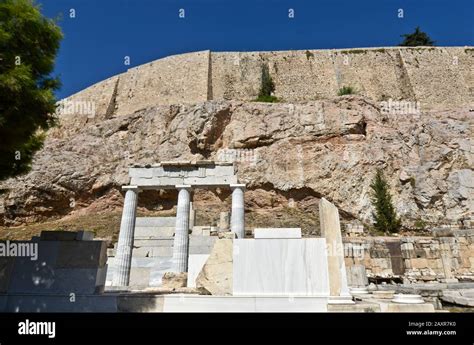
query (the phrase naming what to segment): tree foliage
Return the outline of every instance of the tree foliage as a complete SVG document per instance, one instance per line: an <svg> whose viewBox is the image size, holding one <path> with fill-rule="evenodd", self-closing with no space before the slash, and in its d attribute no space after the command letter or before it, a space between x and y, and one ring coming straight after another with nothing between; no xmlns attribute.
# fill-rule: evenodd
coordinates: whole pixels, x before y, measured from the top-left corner
<svg viewBox="0 0 474 345"><path fill-rule="evenodd" d="M53 92L60 87L59 80L51 76L62 36L62 32L55 22L42 16L39 6L31 0L0 0L0 180L25 173L31 168L31 164L34 153L41 148L44 140L44 132L55 124L54 114L56 107L56 100Z"/></svg>
<svg viewBox="0 0 474 345"><path fill-rule="evenodd" d="M262 65L261 76L261 85L257 101L266 102L276 102L278 101L277 97L273 96L273 92L275 91L275 86L272 78L269 72L269 69L267 65Z"/></svg>
<svg viewBox="0 0 474 345"><path fill-rule="evenodd" d="M385 232L387 231L392 233L400 230L401 226L401 222L392 203L389 187L381 170L379 168L370 186L372 190L371 197L372 204L375 209L373 215L375 222L374 226L377 230Z"/></svg>
<svg viewBox="0 0 474 345"><path fill-rule="evenodd" d="M433 46L435 42L431 40L431 39L426 33L421 31L419 27L416 27L415 31L413 33L401 35L405 39L398 45L401 46Z"/></svg>

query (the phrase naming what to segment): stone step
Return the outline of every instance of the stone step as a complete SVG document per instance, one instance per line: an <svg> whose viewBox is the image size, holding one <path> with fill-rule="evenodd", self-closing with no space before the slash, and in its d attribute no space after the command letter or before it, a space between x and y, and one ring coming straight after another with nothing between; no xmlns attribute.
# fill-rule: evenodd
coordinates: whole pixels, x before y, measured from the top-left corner
<svg viewBox="0 0 474 345"><path fill-rule="evenodd" d="M150 258L159 257L168 257L173 255L173 248L171 247L155 247L148 246L144 247L134 248L132 254L135 257L152 257Z"/></svg>
<svg viewBox="0 0 474 345"><path fill-rule="evenodd" d="M136 226L135 229L134 237L166 237L173 236L175 232L175 228L174 226L170 227L148 227Z"/></svg>
<svg viewBox="0 0 474 345"><path fill-rule="evenodd" d="M168 269L172 267L172 257L166 256L159 256L157 257L136 257L132 259L131 267L144 267L151 268L157 270ZM116 268L115 263L115 258L112 258L108 264L108 270L107 274L115 272Z"/></svg>
<svg viewBox="0 0 474 345"><path fill-rule="evenodd" d="M138 227L172 227L174 228L176 224L176 217L137 217L136 219L135 226Z"/></svg>
<svg viewBox="0 0 474 345"><path fill-rule="evenodd" d="M192 246L213 246L218 237L216 236L196 236L193 235L189 236L189 245Z"/></svg>
<svg viewBox="0 0 474 345"><path fill-rule="evenodd" d="M134 242L134 247L173 247L174 238L170 237L172 238L156 239L135 239Z"/></svg>

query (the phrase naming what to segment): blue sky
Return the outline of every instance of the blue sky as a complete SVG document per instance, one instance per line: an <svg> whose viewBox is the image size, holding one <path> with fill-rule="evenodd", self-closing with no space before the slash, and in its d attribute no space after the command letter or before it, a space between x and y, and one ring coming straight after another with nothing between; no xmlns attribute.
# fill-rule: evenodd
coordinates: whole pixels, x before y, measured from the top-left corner
<svg viewBox="0 0 474 345"><path fill-rule="evenodd" d="M238 51L339 48L393 46L401 41L400 35L412 31L418 25L433 38L438 46L457 46L474 45L474 0L251 0L39 0L44 14L49 17L63 16L59 23L65 36L57 60L55 74L60 76L63 85L56 95L63 98L99 81L125 71L129 68L172 54L209 49L213 51ZM296 16L292 19L288 18L288 8L294 9ZM179 8L185 9L185 19L178 18ZM124 64L124 56L130 56L130 67ZM398 9L403 9L405 18L398 18ZM70 9L76 10L76 18L70 18Z"/></svg>

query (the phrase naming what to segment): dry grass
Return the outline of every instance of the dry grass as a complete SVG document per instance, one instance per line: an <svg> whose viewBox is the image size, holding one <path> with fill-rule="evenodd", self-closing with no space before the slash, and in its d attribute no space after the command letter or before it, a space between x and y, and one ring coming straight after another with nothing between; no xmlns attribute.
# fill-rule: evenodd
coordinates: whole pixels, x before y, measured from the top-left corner
<svg viewBox="0 0 474 345"><path fill-rule="evenodd" d="M0 227L0 239L19 240L29 240L33 236L38 236L43 230L59 230L72 231L85 230L94 232L95 237L113 242L117 241L120 227L121 211L113 211L115 212L92 213L65 217L40 223L36 223L15 227ZM319 234L319 217L314 213L295 208L280 207L269 210L262 210L246 213L246 228L265 227L301 227L302 231L305 236L314 236ZM219 214L218 210L202 208L197 210L196 215L196 225L218 225L219 219ZM138 210L138 216L174 216L174 210L160 211Z"/></svg>

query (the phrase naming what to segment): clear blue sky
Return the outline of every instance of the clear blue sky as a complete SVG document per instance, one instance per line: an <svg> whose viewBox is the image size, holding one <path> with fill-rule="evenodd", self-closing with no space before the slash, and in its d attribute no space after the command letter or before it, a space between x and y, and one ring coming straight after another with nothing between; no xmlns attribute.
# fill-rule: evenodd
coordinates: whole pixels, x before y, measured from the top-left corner
<svg viewBox="0 0 474 345"><path fill-rule="evenodd" d="M57 94L59 98L65 97L99 81L138 65L169 55L197 50L230 51L313 49L390 46L397 45L401 40L400 35L412 31L418 25L433 38L438 46L457 46L474 45L474 0L154 0L39 0L44 14L49 17L63 16L59 23L65 36L58 56L55 73L60 76L63 85ZM288 8L294 8L296 18L288 19ZM178 13L180 8L185 8L185 18L180 20ZM76 9L76 18L69 18L70 8ZM131 56L130 66L124 65L124 56ZM400 7L404 12L404 18L399 20L397 11Z"/></svg>

